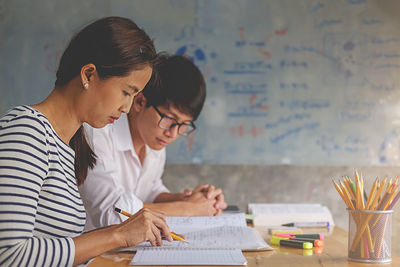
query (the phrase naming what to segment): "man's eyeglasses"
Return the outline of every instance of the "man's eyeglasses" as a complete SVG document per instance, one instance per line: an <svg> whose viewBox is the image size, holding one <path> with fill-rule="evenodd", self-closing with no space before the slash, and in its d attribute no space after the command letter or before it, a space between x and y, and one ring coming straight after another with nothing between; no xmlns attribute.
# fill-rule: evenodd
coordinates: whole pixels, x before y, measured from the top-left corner
<svg viewBox="0 0 400 267"><path fill-rule="evenodd" d="M196 128L193 122L191 121L187 122L179 123L173 118L171 118L160 112L158 108L154 105L152 105L152 106L160 116L161 118L158 123L158 126L162 129L170 130L176 126L178 126L178 134L183 136L187 136L193 132Z"/></svg>

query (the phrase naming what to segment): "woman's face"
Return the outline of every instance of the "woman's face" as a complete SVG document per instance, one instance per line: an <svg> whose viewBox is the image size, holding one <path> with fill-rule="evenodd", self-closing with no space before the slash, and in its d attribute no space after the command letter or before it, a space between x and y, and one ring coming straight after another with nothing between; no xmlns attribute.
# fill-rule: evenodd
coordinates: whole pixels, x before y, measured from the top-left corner
<svg viewBox="0 0 400 267"><path fill-rule="evenodd" d="M127 113L130 109L134 96L140 92L151 78L152 70L151 66L147 66L138 70L134 70L128 75L124 77L112 77L105 80L100 80L95 74L89 85L90 91L87 98L90 103L90 109L87 110L87 115L85 121L93 127L100 128L105 126L110 123L112 123L120 117L121 113Z"/></svg>

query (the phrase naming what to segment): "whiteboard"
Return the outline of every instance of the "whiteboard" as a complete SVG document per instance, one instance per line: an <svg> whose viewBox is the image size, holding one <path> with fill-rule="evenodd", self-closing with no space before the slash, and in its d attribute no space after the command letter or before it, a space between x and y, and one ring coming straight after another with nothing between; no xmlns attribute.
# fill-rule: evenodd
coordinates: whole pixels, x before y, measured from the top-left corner
<svg viewBox="0 0 400 267"><path fill-rule="evenodd" d="M104 0L66 1L41 0L37 1L0 1L0 114L15 105L36 103L47 96L53 87L58 60L71 36L85 24L103 16L116 15L131 18L155 40L157 50L189 56L202 71L207 81L207 99L202 113L196 122L197 130L193 136L180 138L167 148L167 163L337 165L363 164L368 165L398 165L400 158L400 15L400 1L339 0L335 1L301 0L245 0L194 1L184 0L108 1Z"/></svg>

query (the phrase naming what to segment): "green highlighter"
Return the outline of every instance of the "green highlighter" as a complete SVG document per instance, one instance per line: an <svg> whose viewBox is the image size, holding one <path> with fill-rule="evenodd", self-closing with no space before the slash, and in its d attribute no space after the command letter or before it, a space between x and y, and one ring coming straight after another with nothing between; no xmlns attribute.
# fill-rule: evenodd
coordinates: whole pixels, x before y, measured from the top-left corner
<svg viewBox="0 0 400 267"><path fill-rule="evenodd" d="M280 237L272 236L270 241L271 245L284 246L296 248L307 249L311 249L313 248L313 244L311 242L295 240L291 239L285 239Z"/></svg>

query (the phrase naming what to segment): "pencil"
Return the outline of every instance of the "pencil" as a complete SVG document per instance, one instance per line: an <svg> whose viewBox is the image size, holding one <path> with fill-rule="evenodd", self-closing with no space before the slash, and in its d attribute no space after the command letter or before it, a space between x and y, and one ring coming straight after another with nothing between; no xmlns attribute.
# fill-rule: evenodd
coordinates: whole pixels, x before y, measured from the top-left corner
<svg viewBox="0 0 400 267"><path fill-rule="evenodd" d="M371 186L371 190L367 199L366 208L366 209L370 209L371 203L373 199L373 196L376 190L378 182L378 178L376 178L376 180L374 182L372 188Z"/></svg>
<svg viewBox="0 0 400 267"><path fill-rule="evenodd" d="M354 205L350 196L343 182L341 180L340 182L340 186L341 184L343 194L346 199L348 203L349 208L354 209Z"/></svg>
<svg viewBox="0 0 400 267"><path fill-rule="evenodd" d="M185 239L178 235L172 232L171 233L171 237L175 240L188 243L190 243L185 240ZM133 215L125 211L118 208L115 208L115 211L128 217L130 217Z"/></svg>
<svg viewBox="0 0 400 267"><path fill-rule="evenodd" d="M339 185L332 179L332 181L336 189L343 200L348 208L352 208L351 205L352 207L351 200L349 204L349 202L346 197L345 197L343 192Z"/></svg>
<svg viewBox="0 0 400 267"><path fill-rule="evenodd" d="M349 210L355 210L355 213L351 212L350 214L356 226L356 230L355 235L352 239L352 243L349 249L353 252L357 251L360 258L368 258L384 257L386 244L384 234L389 215L379 213L381 211L392 210L400 198L400 190L397 189L399 180L399 177L392 179L385 177L381 182L377 177L371 187L369 194L367 196L364 184L364 178L362 174L355 171L354 176L354 182L347 176L343 176L337 183L332 179L333 184ZM361 213L367 211L366 215ZM367 212L374 211L375 213ZM375 214L377 210L378 214Z"/></svg>
<svg viewBox="0 0 400 267"><path fill-rule="evenodd" d="M396 193L396 191L392 192L391 194L387 194L387 198L385 200L385 204L384 202L381 210L387 210L390 205L390 204L394 198ZM375 221L372 225L372 227L375 227L382 215L381 213L379 216L378 215Z"/></svg>
<svg viewBox="0 0 400 267"><path fill-rule="evenodd" d="M351 185L354 185L350 178L346 176L346 180L345 178L344 183L345 184L348 191L353 200L357 199L355 197L354 191L355 193L355 187L353 192L353 187L352 189Z"/></svg>
<svg viewBox="0 0 400 267"><path fill-rule="evenodd" d="M115 211L124 215L128 217L134 216L133 215L129 213L118 208L115 208Z"/></svg>
<svg viewBox="0 0 400 267"><path fill-rule="evenodd" d="M396 204L400 197L400 191L399 191L396 196L393 200L388 208L389 210L393 209L394 205Z"/></svg>

